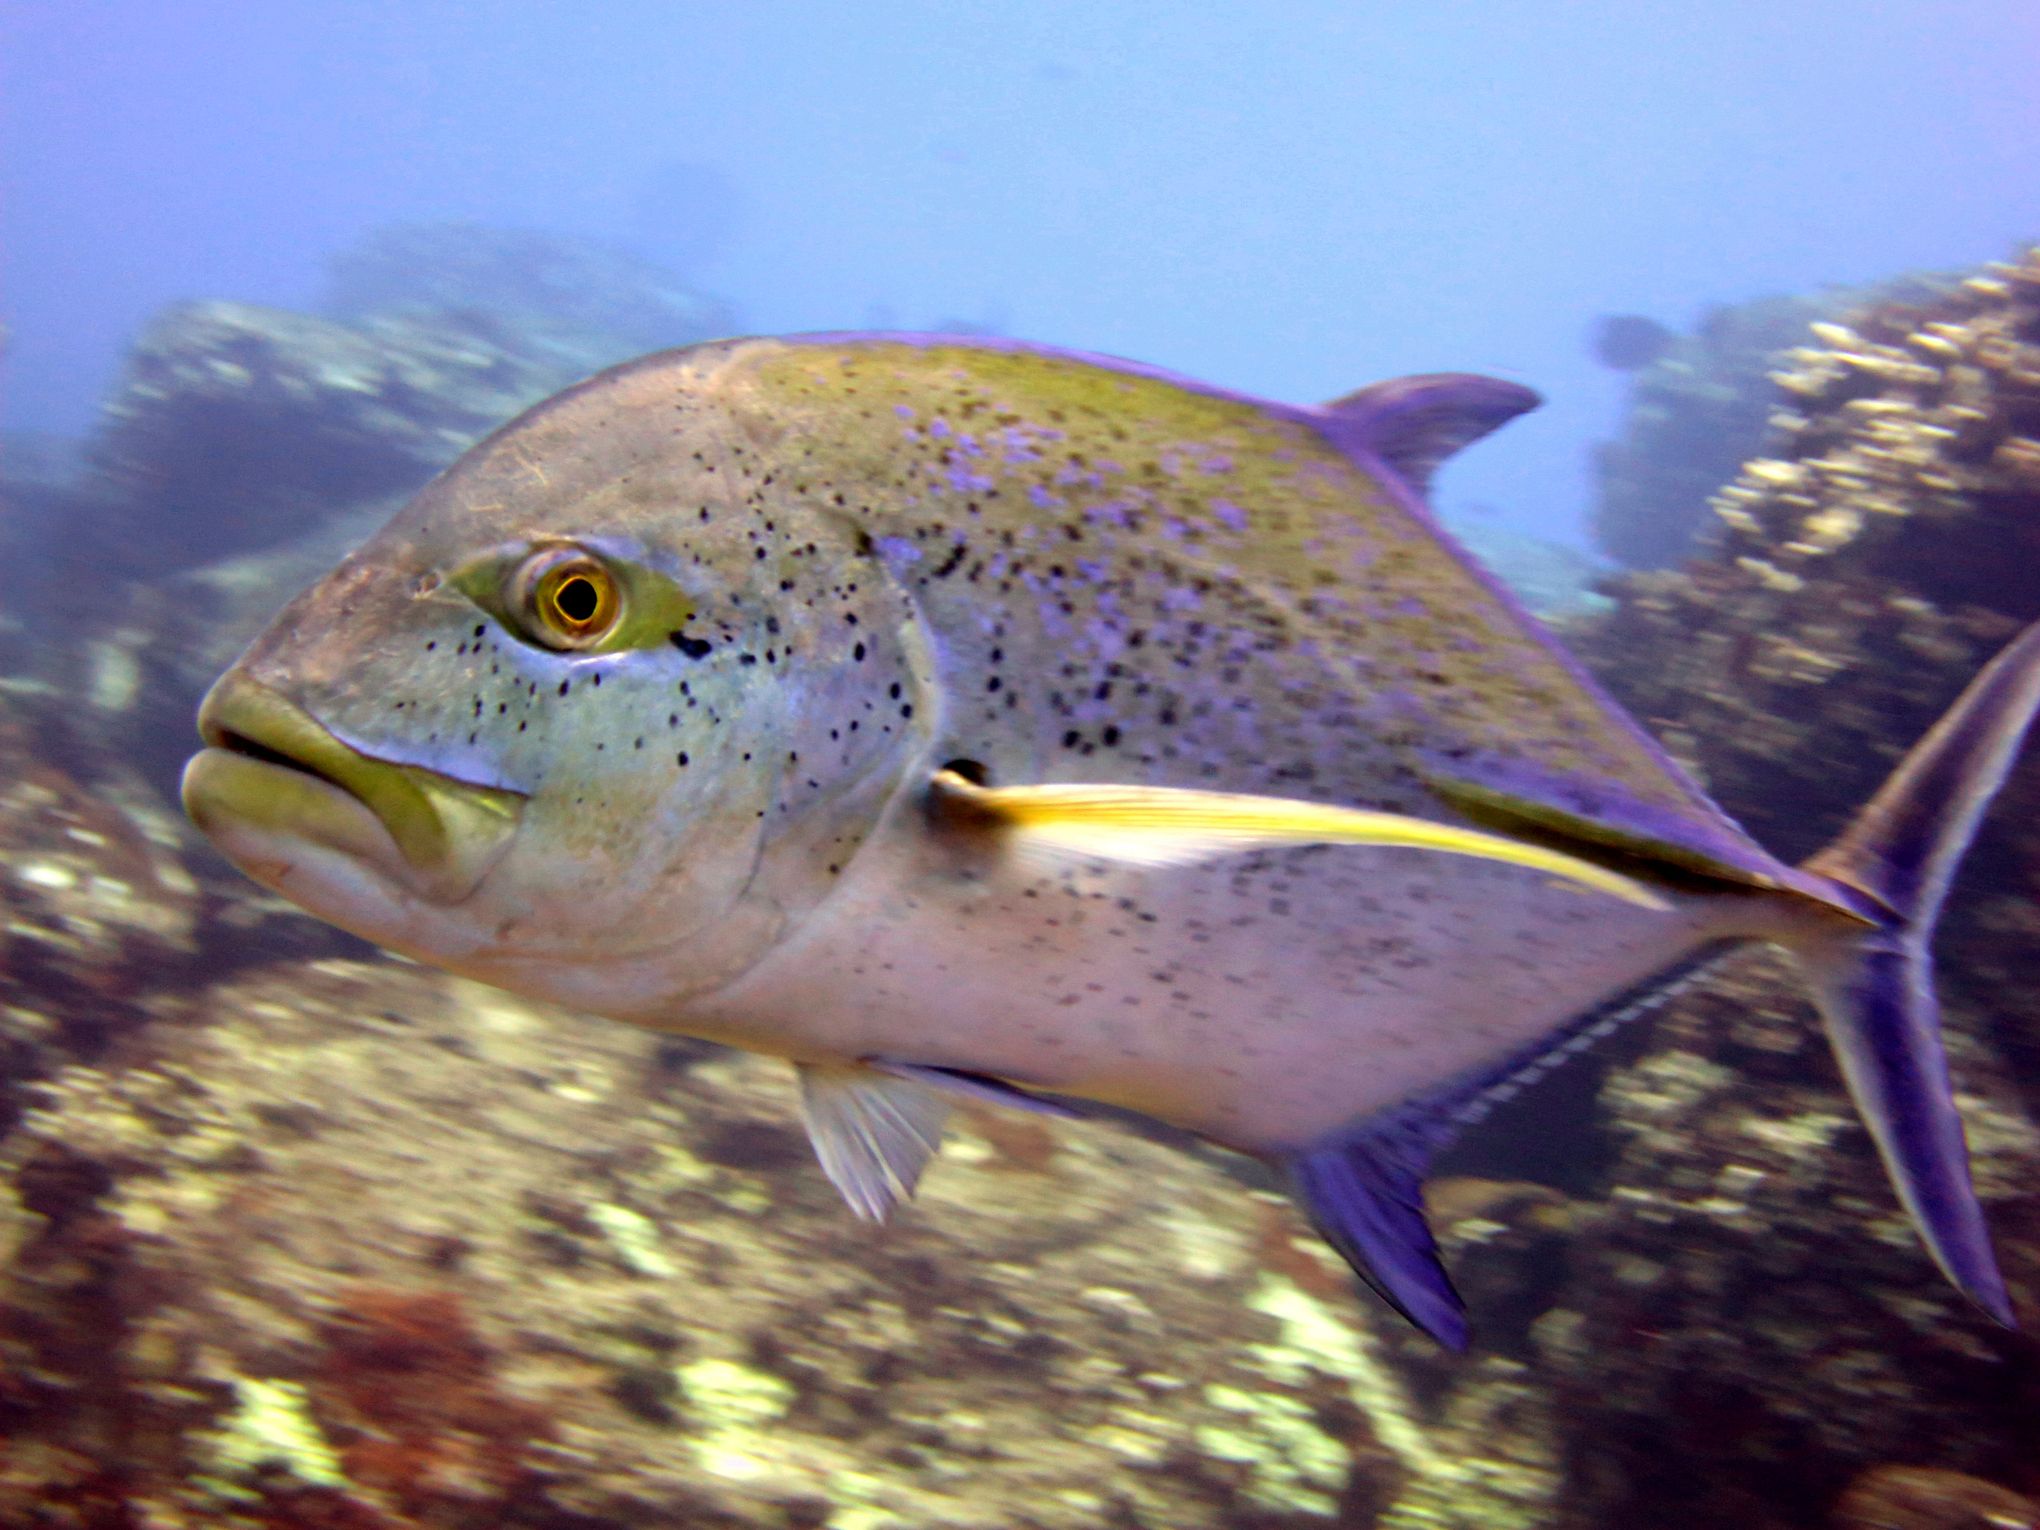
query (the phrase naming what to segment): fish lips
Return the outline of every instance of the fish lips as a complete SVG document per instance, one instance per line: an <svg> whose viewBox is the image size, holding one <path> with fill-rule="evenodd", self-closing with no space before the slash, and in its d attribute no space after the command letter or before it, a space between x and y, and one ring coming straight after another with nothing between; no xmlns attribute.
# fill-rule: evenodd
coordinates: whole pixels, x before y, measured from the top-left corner
<svg viewBox="0 0 2040 1530"><path fill-rule="evenodd" d="M297 889L280 886L301 863L306 848L335 854L431 904L453 904L468 898L506 851L521 820L526 795L373 756L347 745L286 696L241 672L230 672L213 687L199 709L199 731L207 747L188 762L182 780L182 801L189 818L254 879L294 895Z"/></svg>

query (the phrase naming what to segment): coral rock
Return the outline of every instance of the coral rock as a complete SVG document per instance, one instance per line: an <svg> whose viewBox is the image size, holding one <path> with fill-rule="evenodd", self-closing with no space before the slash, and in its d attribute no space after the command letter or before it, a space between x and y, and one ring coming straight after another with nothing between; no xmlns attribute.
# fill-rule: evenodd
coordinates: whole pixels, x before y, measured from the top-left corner
<svg viewBox="0 0 2040 1530"><path fill-rule="evenodd" d="M646 1032L565 1017L398 963L298 962L251 972L200 995L206 1026L165 1028L146 1059L62 1070L0 1155L0 1239L28 1252L0 1268L0 1373L43 1379L0 1443L0 1524L114 1469L132 1522L403 1527L723 1525L1311 1526L1342 1522L1536 1524L1556 1484L1545 1412L1518 1359L1480 1356L1427 1402L1415 1398L1392 1359L1403 1325L1362 1302L1293 1209L1188 1155L1103 1124L1057 1123L1051 1152L1007 1119L965 1107L913 1210L882 1230L852 1220L809 1157L782 1067L754 1058L672 1049ZM1507 1214L1511 1192L1470 1193L1464 1220ZM1495 1233L1488 1227L1463 1255L1474 1281Z"/></svg>
<svg viewBox="0 0 2040 1530"><path fill-rule="evenodd" d="M571 379L570 374L520 358L431 319L382 319L359 329L277 310L216 302L179 305L162 314L135 345L92 452L104 489L128 511L120 525L105 528L92 544L134 574L190 565L288 540L352 504L411 491L488 428Z"/></svg>
<svg viewBox="0 0 2040 1530"><path fill-rule="evenodd" d="M2040 1525L2040 1504L1998 1485L1950 1471L1902 1467L1885 1467L1871 1470L1853 1484L1834 1509L1833 1530L2036 1530Z"/></svg>
<svg viewBox="0 0 2040 1530"><path fill-rule="evenodd" d="M1871 292L1831 291L1807 297L1770 298L1712 310L1693 336L1676 338L1658 359L1636 373L1622 434L1596 451L1596 501L1589 521L1600 549L1623 566L1646 569L1676 564L1693 551L1696 538L1707 527L1709 500L1746 460L1757 456L1800 395L1796 379L1784 378L1782 392L1769 378L1789 350L1812 334L1847 335L1847 328L1826 321L1885 295L1929 290L1928 280L1914 277Z"/></svg>
<svg viewBox="0 0 2040 1530"><path fill-rule="evenodd" d="M77 1056L99 1056L115 1038L174 1001L194 952L199 906L196 886L176 853L182 829L129 770L105 765L91 787L36 750L37 733L16 706L0 706L0 974L6 990L0 1009L0 1132L17 1118L20 1086Z"/></svg>

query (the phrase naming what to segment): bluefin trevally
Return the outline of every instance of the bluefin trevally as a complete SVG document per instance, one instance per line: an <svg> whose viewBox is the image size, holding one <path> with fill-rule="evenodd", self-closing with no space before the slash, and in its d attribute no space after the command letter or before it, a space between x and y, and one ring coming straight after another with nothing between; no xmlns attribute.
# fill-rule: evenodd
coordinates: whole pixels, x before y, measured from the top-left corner
<svg viewBox="0 0 2040 1530"><path fill-rule="evenodd" d="M1274 404L1112 359L970 336L826 335L720 342L640 359L565 391L476 446L278 618L208 694L183 792L191 816L246 873L330 921L405 954L530 996L789 1059L821 1165L859 1215L881 1219L913 1189L958 1095L1055 1112L1089 1100L1148 1115L1285 1166L1318 1229L1390 1304L1452 1346L1467 1326L1421 1210L1427 1160L1467 1117L1727 945L1772 941L1804 968L1857 1103L1932 1257L1989 1314L2012 1320L1976 1197L1940 1042L1926 944L1955 865L2040 700L2040 628L2023 635L1983 673L1834 846L1794 868L1742 832L1431 517L1422 496L1437 462L1537 402L1521 386L1463 374L1402 378L1314 408Z"/></svg>

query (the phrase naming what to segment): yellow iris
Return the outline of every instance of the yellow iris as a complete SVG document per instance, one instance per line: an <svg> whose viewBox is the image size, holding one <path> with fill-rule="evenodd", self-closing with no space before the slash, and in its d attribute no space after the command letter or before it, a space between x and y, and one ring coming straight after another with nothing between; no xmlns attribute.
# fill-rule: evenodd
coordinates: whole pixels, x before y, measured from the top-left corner
<svg viewBox="0 0 2040 1530"><path fill-rule="evenodd" d="M528 594L523 603L533 637L552 646L571 649L592 647L610 634L621 615L622 601L617 579L603 563L580 549L553 549L527 561L520 582Z"/></svg>

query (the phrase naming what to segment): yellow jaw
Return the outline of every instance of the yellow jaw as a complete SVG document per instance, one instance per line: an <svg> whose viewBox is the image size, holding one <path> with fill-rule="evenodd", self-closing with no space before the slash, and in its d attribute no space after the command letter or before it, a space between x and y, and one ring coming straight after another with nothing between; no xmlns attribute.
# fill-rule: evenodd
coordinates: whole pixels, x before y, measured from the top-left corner
<svg viewBox="0 0 2040 1530"><path fill-rule="evenodd" d="M375 758L348 747L287 698L236 671L221 679L200 708L200 732L208 746L186 766L182 792L186 812L244 871L269 884L277 879L263 870L294 845L308 845L355 860L429 902L448 905L466 897L502 855L519 823L525 797L518 792L464 782L426 769Z"/></svg>

